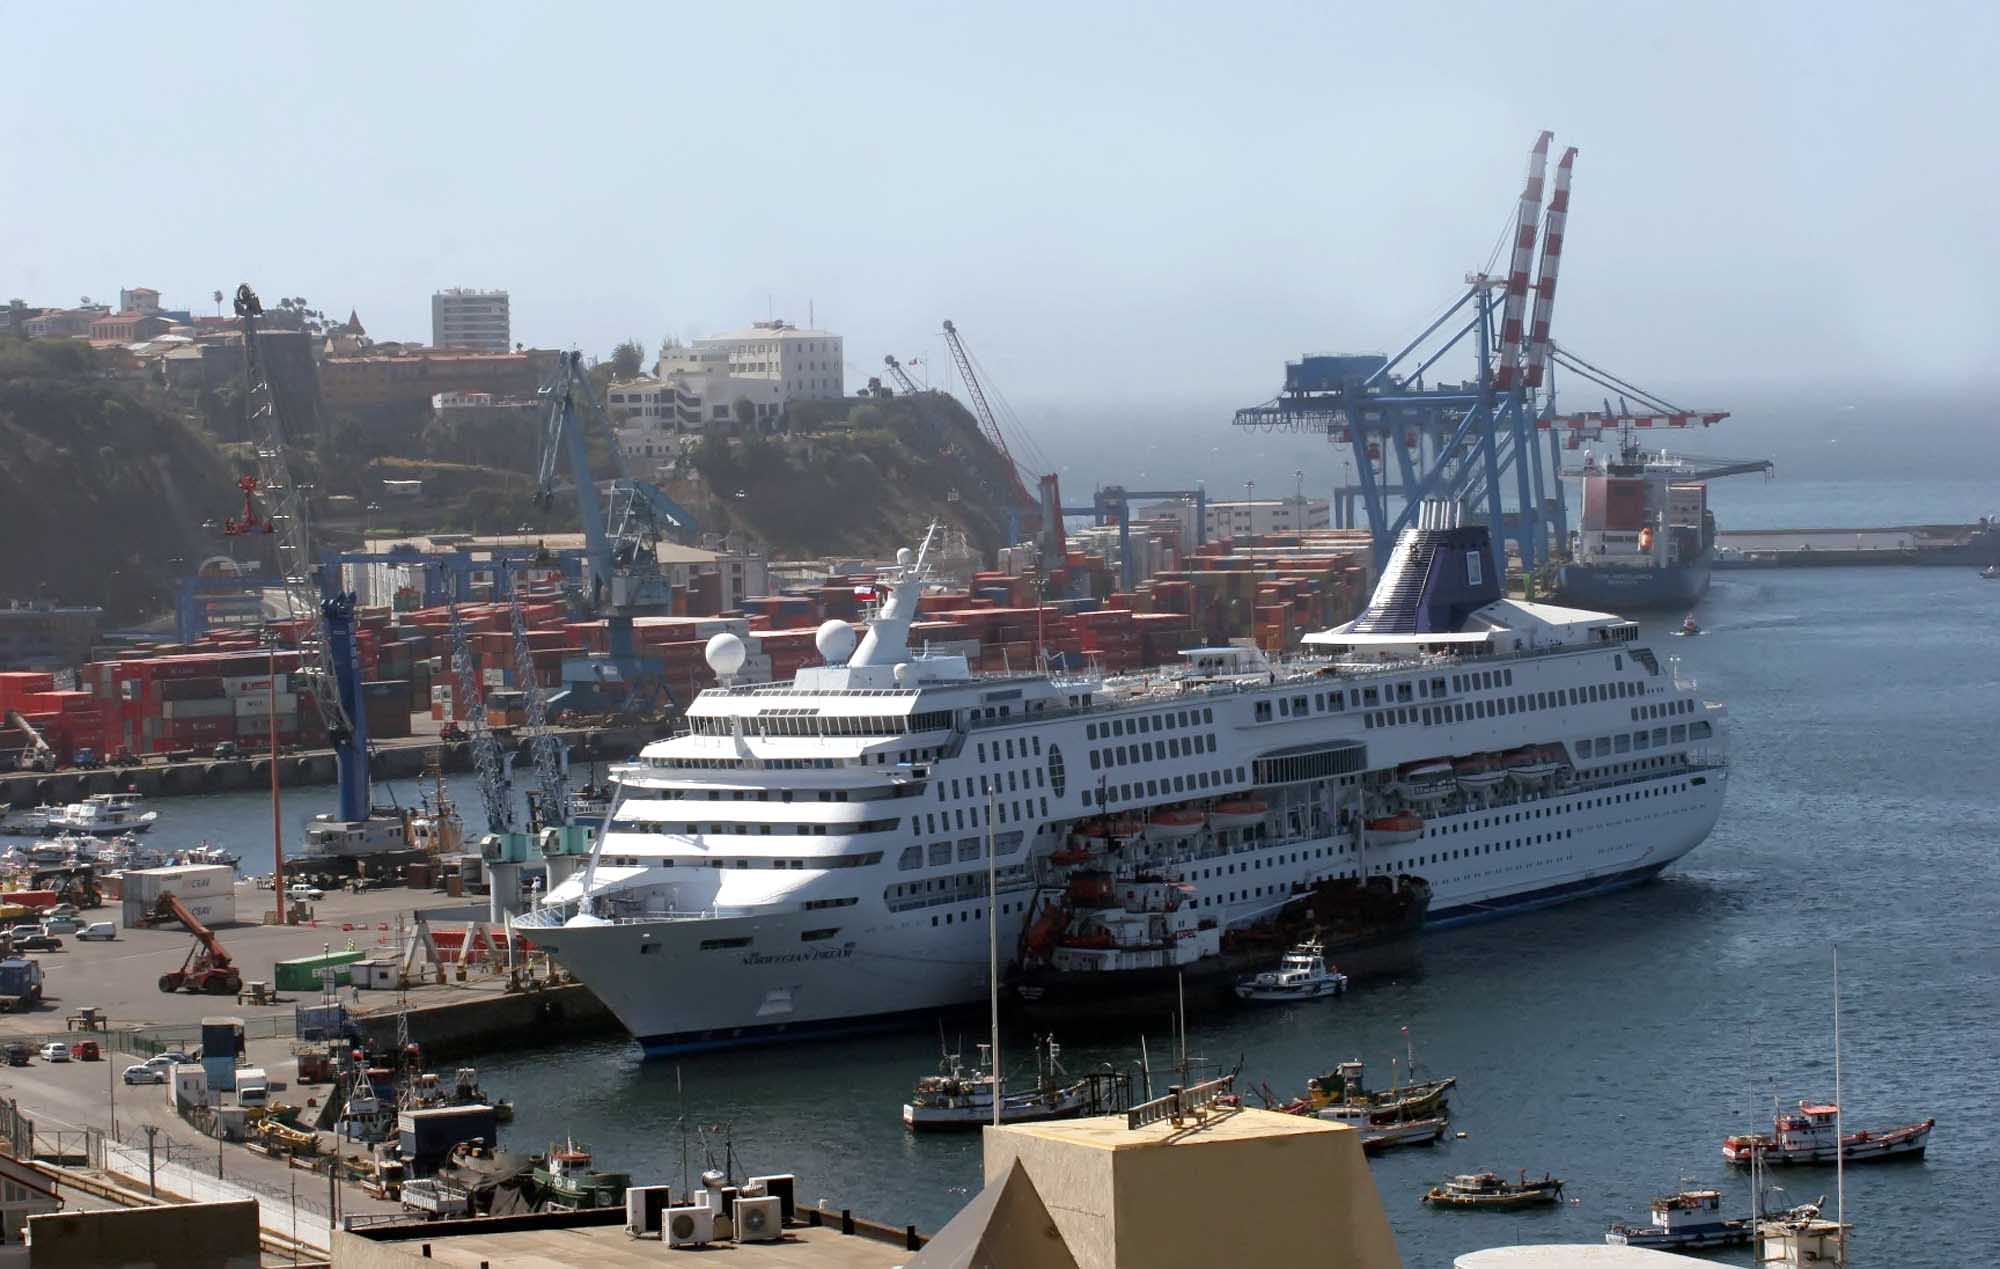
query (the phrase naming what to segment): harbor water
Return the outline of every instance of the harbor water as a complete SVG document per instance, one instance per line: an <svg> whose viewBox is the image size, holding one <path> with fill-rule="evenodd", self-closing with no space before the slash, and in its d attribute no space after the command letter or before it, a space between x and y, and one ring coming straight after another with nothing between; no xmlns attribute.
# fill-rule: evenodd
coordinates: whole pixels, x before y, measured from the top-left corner
<svg viewBox="0 0 2000 1269"><path fill-rule="evenodd" d="M1429 1073L1457 1075L1452 1127L1467 1136L1377 1159L1372 1171L1409 1265L1442 1265L1464 1250L1510 1242L1598 1240L1610 1220L1644 1221L1648 1197L1688 1183L1720 1184L1734 1213L1748 1212L1748 1181L1721 1163L1724 1134L1769 1127L1775 1105L1833 1097L1831 954L1840 945L1845 1098L1848 1129L1938 1118L1927 1160L1849 1170L1846 1195L1859 1263L1920 1267L1975 1263L1990 1253L1993 1208L1986 1180L2000 1170L2000 1096L1991 1053L2000 1029L2000 808L1993 800L1992 708L2000 696L2000 585L1955 568L1721 573L1700 608L1701 637L1672 637L1678 614L1648 628L1648 642L1699 678L1706 696L1728 702L1734 762L1728 801L1715 835L1660 881L1631 891L1429 935L1416 973L1311 1005L1191 1019L1190 1049L1288 1095L1347 1057L1367 1060L1372 1082L1387 1084L1409 1036ZM937 1229L981 1184L978 1137L909 1137L898 1118L909 1085L936 1062L939 1034L921 1027L877 1036L641 1063L633 1046L614 1040L522 1049L481 1060L482 1081L517 1103L509 1144L534 1150L567 1135L589 1144L603 1165L679 1183L685 1142L694 1172L726 1136L746 1170L798 1172L804 1193L888 1221ZM1440 1176L1486 1168L1563 1176L1571 1202L1548 1211L1508 1214L1427 1211L1417 1195ZM212 838L244 853L247 869L268 868L269 807L252 795L162 801L160 845ZM1062 1060L1072 1072L1137 1060L1138 1034L1125 1044L1065 1042ZM1789 1204L1834 1194L1832 1169L1778 1172ZM1145 1028L1158 1086L1166 1083L1169 1021ZM331 791L288 791L289 821L330 803ZM984 1026L977 1010L948 1027L970 1058ZM1314 1202L1269 1177L1271 1203ZM475 788L456 780L459 804L476 818ZM1027 1036L1006 1041L1023 1058Z"/></svg>

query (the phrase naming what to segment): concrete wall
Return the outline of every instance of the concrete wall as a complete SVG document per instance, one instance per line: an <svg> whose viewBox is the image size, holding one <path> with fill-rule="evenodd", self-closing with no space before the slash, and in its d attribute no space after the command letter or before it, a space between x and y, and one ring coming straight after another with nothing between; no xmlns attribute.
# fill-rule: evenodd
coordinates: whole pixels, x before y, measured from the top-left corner
<svg viewBox="0 0 2000 1269"><path fill-rule="evenodd" d="M30 1218L30 1265L37 1269L99 1269L104 1266L143 1267L217 1266L226 1269L257 1269L261 1265L257 1204L248 1200L54 1214Z"/></svg>
<svg viewBox="0 0 2000 1269"><path fill-rule="evenodd" d="M1219 1116L1204 1127L1175 1130L1166 1122L1128 1131L1123 1116L983 1130L986 1183L1002 1182L1016 1158L1022 1161L1080 1269L1204 1269L1220 1265L1320 1265L1345 1269L1398 1269L1402 1263L1356 1133L1343 1125L1253 1109Z"/></svg>

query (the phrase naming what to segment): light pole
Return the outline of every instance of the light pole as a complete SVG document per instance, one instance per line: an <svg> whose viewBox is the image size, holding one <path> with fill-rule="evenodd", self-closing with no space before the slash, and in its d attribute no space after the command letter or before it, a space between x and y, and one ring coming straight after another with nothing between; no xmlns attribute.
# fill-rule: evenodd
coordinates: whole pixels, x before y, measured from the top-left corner
<svg viewBox="0 0 2000 1269"><path fill-rule="evenodd" d="M1245 480L1246 493L1245 504L1245 535L1248 536L1255 533L1254 512L1254 480Z"/></svg>
<svg viewBox="0 0 2000 1269"><path fill-rule="evenodd" d="M277 925L282 926L289 924L284 879L281 804L279 776L279 752L275 704L278 682L275 657L277 646L275 630L266 629L268 660L267 730L274 859L273 886Z"/></svg>

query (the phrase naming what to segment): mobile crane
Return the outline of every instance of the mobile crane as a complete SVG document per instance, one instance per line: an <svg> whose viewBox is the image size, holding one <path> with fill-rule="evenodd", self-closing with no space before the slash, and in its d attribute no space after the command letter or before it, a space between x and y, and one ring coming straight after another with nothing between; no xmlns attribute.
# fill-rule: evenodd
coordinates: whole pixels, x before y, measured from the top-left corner
<svg viewBox="0 0 2000 1269"><path fill-rule="evenodd" d="M170 993L181 991L215 995L235 995L243 988L240 973L214 933L199 920L170 890L161 895L151 916L152 924L177 919L196 939L182 967L161 976L159 982L160 991Z"/></svg>

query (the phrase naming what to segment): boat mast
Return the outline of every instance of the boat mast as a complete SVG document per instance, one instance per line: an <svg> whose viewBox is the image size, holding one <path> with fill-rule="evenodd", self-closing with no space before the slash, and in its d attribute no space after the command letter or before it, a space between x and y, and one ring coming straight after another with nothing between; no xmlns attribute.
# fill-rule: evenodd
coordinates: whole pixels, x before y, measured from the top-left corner
<svg viewBox="0 0 2000 1269"><path fill-rule="evenodd" d="M997 898L994 819L997 805L997 781L983 776L988 796L986 846L988 894L990 1033L992 1056L990 1075L992 1082L992 1123L996 1128L1001 1126L1004 1089L1001 1057L997 960ZM929 538L928 533L924 545L928 550Z"/></svg>
<svg viewBox="0 0 2000 1269"><path fill-rule="evenodd" d="M1833 1031L1835 1076L1836 1154L1837 1198L1836 1218L1841 1264L1846 1265L1846 1227L1844 1217L1844 1150L1841 1063L1839 1021L1839 1000L1838 949L1836 943L1833 948Z"/></svg>

